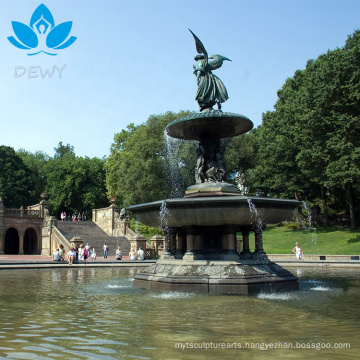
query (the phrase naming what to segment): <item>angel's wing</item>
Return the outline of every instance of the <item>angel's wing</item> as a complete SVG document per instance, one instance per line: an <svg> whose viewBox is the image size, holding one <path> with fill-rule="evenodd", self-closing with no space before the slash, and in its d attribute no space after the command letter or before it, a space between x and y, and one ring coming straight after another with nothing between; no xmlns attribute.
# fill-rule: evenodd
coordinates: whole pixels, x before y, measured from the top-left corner
<svg viewBox="0 0 360 360"><path fill-rule="evenodd" d="M189 30L193 36L195 40L196 45L196 49L199 54L204 54L206 62L207 64L208 60L208 54L204 46L198 37L189 29Z"/></svg>
<svg viewBox="0 0 360 360"><path fill-rule="evenodd" d="M209 61L208 66L210 69L211 70L215 70L221 67L223 63L224 60L232 61L231 60L221 55L211 55L210 54L209 59L214 59L211 61Z"/></svg>

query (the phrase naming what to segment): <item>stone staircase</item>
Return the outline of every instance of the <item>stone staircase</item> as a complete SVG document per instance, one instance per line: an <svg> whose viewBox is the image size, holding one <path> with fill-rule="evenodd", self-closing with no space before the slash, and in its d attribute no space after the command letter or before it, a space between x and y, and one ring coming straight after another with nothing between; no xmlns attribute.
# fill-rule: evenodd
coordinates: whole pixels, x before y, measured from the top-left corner
<svg viewBox="0 0 360 360"><path fill-rule="evenodd" d="M66 239L70 241L73 237L77 236L83 238L83 244L89 243L89 245L95 248L98 256L101 256L104 243L105 241L109 248L109 256L115 256L115 252L118 246L120 246L123 254L125 257L129 253L131 245L128 239L124 236L110 236L94 223L92 222L77 222L79 221L74 222L68 221L64 222L58 221L57 227L59 231L63 234Z"/></svg>

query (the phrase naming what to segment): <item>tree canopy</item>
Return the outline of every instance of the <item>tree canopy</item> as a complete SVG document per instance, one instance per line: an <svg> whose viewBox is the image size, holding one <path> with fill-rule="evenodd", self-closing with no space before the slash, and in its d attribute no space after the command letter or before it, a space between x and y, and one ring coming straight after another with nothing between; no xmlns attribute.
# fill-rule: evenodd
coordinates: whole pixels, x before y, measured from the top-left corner
<svg viewBox="0 0 360 360"><path fill-rule="evenodd" d="M0 196L2 196L5 206L18 208L21 206L27 206L31 204L32 198L32 192L34 188L34 183L31 170L27 167L21 158L15 152L13 148L5 146L0 146Z"/></svg>
<svg viewBox="0 0 360 360"><path fill-rule="evenodd" d="M100 208L110 205L106 196L105 179L105 171L104 169L105 159L82 157L76 157L74 149L70 144L63 145L61 141L56 149L54 157L49 159L46 170L47 178L47 190L50 196L50 202L52 210L58 215L61 211L74 212L84 212L89 216L93 208Z"/></svg>
<svg viewBox="0 0 360 360"><path fill-rule="evenodd" d="M190 113L185 111L177 113L169 112L162 115L151 115L145 123L137 126L133 124L128 125L127 129L115 134L113 143L111 147L111 153L107 160L105 167L106 171L106 183L109 197L116 197L119 204L125 206L162 199L176 195L176 188L184 188L194 178L195 158L194 143L175 142L167 141L164 132L166 126L172 121ZM175 156L166 157L167 154Z"/></svg>
<svg viewBox="0 0 360 360"><path fill-rule="evenodd" d="M0 146L0 166L2 170L0 174L0 194L3 198L6 207L16 207L33 205L39 202L39 196L45 189L50 196L49 200L51 213L58 216L63 210L68 213L79 212L85 212L87 217L91 217L92 209L109 206L105 184L105 159L82 157L77 157L73 146L60 142L55 150L55 155L51 157L44 153L39 151L32 153L20 148L16 153L12 147Z"/></svg>
<svg viewBox="0 0 360 360"><path fill-rule="evenodd" d="M293 77L288 79L278 93L278 100L275 105L275 111L264 113L262 126L259 132L259 146L258 163L255 169L257 176L257 187L268 193L278 196L294 194L298 198L311 201L315 204L319 198L324 214L326 224L328 220L328 200L334 204L334 210L339 210L335 204L336 199L346 198L353 228L356 228L355 193L359 193L360 165L360 139L359 135L360 115L360 32L357 31L349 37L344 47L330 51L308 62L304 70L298 70Z"/></svg>

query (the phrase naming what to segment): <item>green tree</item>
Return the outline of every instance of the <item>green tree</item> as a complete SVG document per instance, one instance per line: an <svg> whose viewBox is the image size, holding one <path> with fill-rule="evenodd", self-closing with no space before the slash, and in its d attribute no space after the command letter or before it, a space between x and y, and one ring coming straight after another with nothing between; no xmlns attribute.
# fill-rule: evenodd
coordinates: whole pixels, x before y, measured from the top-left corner
<svg viewBox="0 0 360 360"><path fill-rule="evenodd" d="M118 203L122 206L158 200L172 196L174 187L187 185L187 181L194 181L195 155L194 145L181 142L170 145L171 151L176 153L176 163L166 156L168 152L164 135L164 129L170 122L189 113L185 111L177 113L168 112L161 115L153 115L148 118L147 122L138 126L131 124L124 130L114 136L114 142L111 147L111 153L106 162L106 183L109 197L116 196ZM176 171L180 173L185 184L171 183L171 177Z"/></svg>
<svg viewBox="0 0 360 360"><path fill-rule="evenodd" d="M248 133L243 135L228 139L226 142L225 154L228 176L228 182L236 182L234 178L238 174L242 174L245 184L249 192L257 192L253 187L255 181L253 168L254 169L258 160L257 158L259 145L258 138L259 128L255 128Z"/></svg>
<svg viewBox="0 0 360 360"><path fill-rule="evenodd" d="M48 160L49 160L49 156L45 153L40 151L37 151L34 153L29 152L24 149L19 149L16 153L23 161L26 166L32 171L32 175L34 186L30 191L32 204L35 204L39 202L39 196L42 192L42 191L46 189L47 185L46 169Z"/></svg>
<svg viewBox="0 0 360 360"><path fill-rule="evenodd" d="M360 166L360 140L359 136L360 102L360 32L357 31L349 37L343 48L330 51L322 55L307 68L307 89L311 92L312 104L309 113L307 126L308 132L308 137L319 150L313 151L313 156L317 154L319 164L324 164L324 182L328 187L345 191L348 203L351 220L352 228L356 228L355 198L354 193L359 186Z"/></svg>
<svg viewBox="0 0 360 360"><path fill-rule="evenodd" d="M105 171L104 169L105 159L76 157L73 147L69 145L64 146L61 142L55 150L55 156L48 161L47 172L47 190L50 196L49 202L50 202L52 211L58 216L61 211L65 211L68 213L84 211L89 218L93 209L108 206L105 184Z"/></svg>
<svg viewBox="0 0 360 360"><path fill-rule="evenodd" d="M259 144L258 163L255 169L257 186L263 193L288 196L293 192L297 198L309 200L314 203L320 200L324 214L324 223L328 223L328 201L331 200L332 206L336 207L343 194L346 194L353 229L356 228L355 198L359 191L360 155L359 121L360 116L360 34L357 30L347 41L343 48L330 51L308 62L305 70L296 72L293 78L289 78L278 93L278 100L275 106L275 111L264 114L262 127L259 133Z"/></svg>
<svg viewBox="0 0 360 360"><path fill-rule="evenodd" d="M26 166L21 158L15 152L13 148L5 146L0 146L0 195L3 199L6 207L18 208L21 206L25 207L32 204L32 199L31 192L34 187L34 183L31 170Z"/></svg>
<svg viewBox="0 0 360 360"><path fill-rule="evenodd" d="M263 122L258 134L258 140L259 148L257 165L254 171L255 175L255 185L259 193L266 196L269 195L277 197L294 197L298 199L303 199L308 196L310 189L308 183L308 179L304 177L299 168L296 158L302 145L299 143L297 135L301 130L299 125L304 109L302 95L303 71L297 71L293 78L289 78L278 92L278 100L275 105L275 111L269 111L263 115Z"/></svg>

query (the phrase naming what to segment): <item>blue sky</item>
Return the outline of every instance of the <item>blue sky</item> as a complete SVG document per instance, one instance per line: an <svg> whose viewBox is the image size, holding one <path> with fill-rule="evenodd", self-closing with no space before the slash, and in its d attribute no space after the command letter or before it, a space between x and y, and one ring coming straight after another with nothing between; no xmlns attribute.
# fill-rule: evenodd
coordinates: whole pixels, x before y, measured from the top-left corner
<svg viewBox="0 0 360 360"><path fill-rule="evenodd" d="M209 54L220 54L232 59L214 73L222 79L229 93L229 99L223 106L223 111L239 113L251 119L256 127L261 124L262 113L272 109L277 99L277 91L294 72L305 67L307 60L316 58L327 51L343 46L348 36L360 27L360 0L127 0L55 0L43 1L52 13L56 25L66 21L73 21L71 35L78 38L68 49L59 50L57 57L42 54L27 56L26 51L14 47L6 38L13 35L11 21L18 21L29 25L31 16L42 1L25 0L0 0L1 7L0 18L0 67L1 89L0 145L7 145L16 149L23 148L31 152L41 150L52 156L59 141L73 145L78 156L107 157L115 133L119 132L130 123L141 124L152 114L161 114L168 111L199 110L195 100L196 82L192 67L196 48L188 27L201 39ZM37 66L43 70L64 67L61 79L56 71L51 78L14 77L15 68Z"/></svg>

